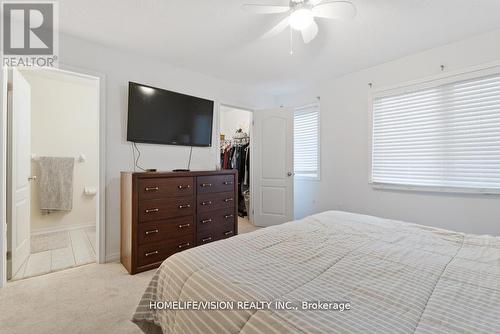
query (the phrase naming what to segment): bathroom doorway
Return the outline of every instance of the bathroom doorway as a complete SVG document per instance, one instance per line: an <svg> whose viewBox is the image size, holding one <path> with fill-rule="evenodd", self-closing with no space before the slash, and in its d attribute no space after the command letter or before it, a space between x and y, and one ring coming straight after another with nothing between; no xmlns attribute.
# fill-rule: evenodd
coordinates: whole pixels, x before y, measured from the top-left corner
<svg viewBox="0 0 500 334"><path fill-rule="evenodd" d="M56 69L10 69L8 74L7 131L7 280L14 280L28 278L95 262L99 259L100 247L100 196L101 182L100 145L100 77Z"/></svg>

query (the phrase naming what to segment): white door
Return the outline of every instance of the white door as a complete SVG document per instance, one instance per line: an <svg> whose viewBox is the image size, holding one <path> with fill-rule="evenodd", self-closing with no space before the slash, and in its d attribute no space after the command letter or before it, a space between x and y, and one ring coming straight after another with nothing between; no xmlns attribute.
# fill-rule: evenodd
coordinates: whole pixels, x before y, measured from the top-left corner
<svg viewBox="0 0 500 334"><path fill-rule="evenodd" d="M274 110L262 110L254 112L253 145L253 180L253 208L254 212L253 223L258 226L267 226L279 224L293 220L293 118L292 110L282 108Z"/></svg>
<svg viewBox="0 0 500 334"><path fill-rule="evenodd" d="M13 68L11 106L9 114L10 120L10 145L11 149L10 156L10 184L9 184L11 200L10 216L11 224L11 256L12 276L14 276L26 260L30 253L30 193L31 159L31 91L30 86L26 80L19 71Z"/></svg>

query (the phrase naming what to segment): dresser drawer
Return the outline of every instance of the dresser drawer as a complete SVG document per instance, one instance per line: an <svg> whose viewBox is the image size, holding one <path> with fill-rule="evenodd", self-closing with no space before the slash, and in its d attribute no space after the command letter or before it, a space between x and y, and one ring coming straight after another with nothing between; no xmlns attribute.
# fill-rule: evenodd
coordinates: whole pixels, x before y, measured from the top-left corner
<svg viewBox="0 0 500 334"><path fill-rule="evenodd" d="M138 225L138 242L140 245L154 242L169 240L188 235L194 235L194 216L186 216L188 217L177 218L165 220L146 222Z"/></svg>
<svg viewBox="0 0 500 334"><path fill-rule="evenodd" d="M198 194L210 193L225 192L230 192L234 191L235 183L234 174L228 174L226 175L202 176L197 177L197 190Z"/></svg>
<svg viewBox="0 0 500 334"><path fill-rule="evenodd" d="M234 208L228 208L220 210L212 211L204 213L198 214L196 223L197 227L198 233L207 231L217 229L224 227L228 227L229 228L234 227L235 219L235 215Z"/></svg>
<svg viewBox="0 0 500 334"><path fill-rule="evenodd" d="M147 200L139 201L138 209L139 209L138 215L139 223L149 221L159 220L163 219L194 215L195 210L193 197L181 197L177 198L171 198Z"/></svg>
<svg viewBox="0 0 500 334"><path fill-rule="evenodd" d="M193 247L194 245L193 235L178 237L177 239L166 242L160 242L143 245L138 247L137 261L139 267L150 264L163 261L165 259L169 256L174 254L180 251Z"/></svg>
<svg viewBox="0 0 500 334"><path fill-rule="evenodd" d="M234 227L234 224L224 224L226 225L221 225L211 229L201 230L197 230L197 245L201 245L209 243L215 241L228 238L236 235Z"/></svg>
<svg viewBox="0 0 500 334"><path fill-rule="evenodd" d="M149 178L139 179L138 184L138 189L139 199L152 199L185 196L192 196L194 193L194 177L180 177L178 178Z"/></svg>
<svg viewBox="0 0 500 334"><path fill-rule="evenodd" d="M197 200L197 210L198 214L221 209L234 208L236 199L234 192L228 192L226 193L220 193L206 194L198 195Z"/></svg>
<svg viewBox="0 0 500 334"><path fill-rule="evenodd" d="M230 227L226 227L219 230L219 233L220 239L225 239L236 235L234 227L234 225Z"/></svg>
<svg viewBox="0 0 500 334"><path fill-rule="evenodd" d="M198 231L197 238L197 246L207 244L216 241L220 239L220 233L214 230L209 230L211 231L206 231L202 232Z"/></svg>

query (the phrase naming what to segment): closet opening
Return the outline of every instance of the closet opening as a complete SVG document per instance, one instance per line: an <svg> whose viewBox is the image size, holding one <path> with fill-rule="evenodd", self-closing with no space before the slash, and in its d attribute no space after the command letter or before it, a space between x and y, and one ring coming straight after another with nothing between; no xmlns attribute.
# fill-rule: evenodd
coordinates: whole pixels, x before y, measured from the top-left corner
<svg viewBox="0 0 500 334"><path fill-rule="evenodd" d="M220 169L238 169L238 229L240 233L256 229L252 222L252 196L251 181L252 175L251 163L252 159L251 150L251 142L253 114L251 110L227 105L220 105L219 111L220 157Z"/></svg>

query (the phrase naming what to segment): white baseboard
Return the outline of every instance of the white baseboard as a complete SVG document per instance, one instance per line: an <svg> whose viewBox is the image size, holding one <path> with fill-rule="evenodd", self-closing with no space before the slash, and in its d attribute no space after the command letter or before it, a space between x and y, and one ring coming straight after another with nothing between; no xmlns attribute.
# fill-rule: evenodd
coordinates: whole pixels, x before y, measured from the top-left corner
<svg viewBox="0 0 500 334"><path fill-rule="evenodd" d="M68 226L54 227L40 228L34 229L31 231L31 235L36 235L50 233L65 231L69 231L73 230L86 228L91 227L96 227L96 223L86 223L88 224L72 225Z"/></svg>
<svg viewBox="0 0 500 334"><path fill-rule="evenodd" d="M105 259L106 263L113 262L119 262L120 260L120 252L114 252L116 253L107 254Z"/></svg>

